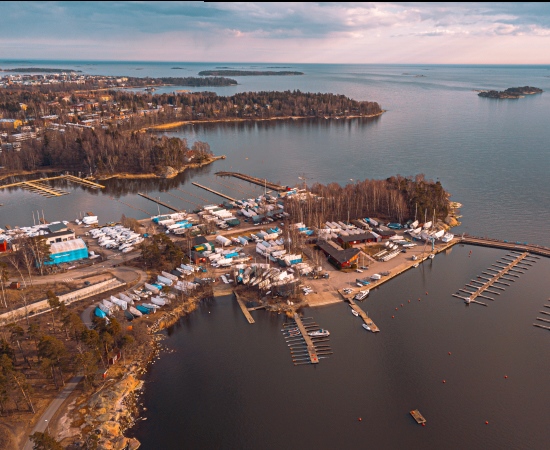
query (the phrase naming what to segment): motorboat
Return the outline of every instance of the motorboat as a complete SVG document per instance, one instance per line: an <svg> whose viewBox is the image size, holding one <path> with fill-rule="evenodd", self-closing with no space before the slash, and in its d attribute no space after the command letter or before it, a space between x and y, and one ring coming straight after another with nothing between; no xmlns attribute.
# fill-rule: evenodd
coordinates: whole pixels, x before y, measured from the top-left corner
<svg viewBox="0 0 550 450"><path fill-rule="evenodd" d="M359 316L358 312L356 310L352 309L351 310L352 314L357 317Z"/></svg>
<svg viewBox="0 0 550 450"><path fill-rule="evenodd" d="M432 259L436 256L434 254L429 254L428 258Z"/></svg>
<svg viewBox="0 0 550 450"><path fill-rule="evenodd" d="M308 336L313 337L326 337L330 335L330 331L324 329L320 329L312 332L308 332Z"/></svg>
<svg viewBox="0 0 550 450"><path fill-rule="evenodd" d="M358 292L354 297L354 300L361 301L365 299L368 295L370 292L370 290L366 289L368 290L363 290Z"/></svg>
<svg viewBox="0 0 550 450"><path fill-rule="evenodd" d="M371 331L371 329L367 324L363 323L362 326L362 327L368 331Z"/></svg>

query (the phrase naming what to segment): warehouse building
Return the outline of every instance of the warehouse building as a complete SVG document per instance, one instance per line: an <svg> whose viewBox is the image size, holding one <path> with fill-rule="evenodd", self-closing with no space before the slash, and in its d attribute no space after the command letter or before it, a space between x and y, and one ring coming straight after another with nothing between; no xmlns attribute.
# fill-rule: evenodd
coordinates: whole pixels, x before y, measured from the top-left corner
<svg viewBox="0 0 550 450"><path fill-rule="evenodd" d="M48 265L66 263L88 258L88 250L86 244L82 239L79 238L63 242L55 243L50 244L50 260L44 263Z"/></svg>

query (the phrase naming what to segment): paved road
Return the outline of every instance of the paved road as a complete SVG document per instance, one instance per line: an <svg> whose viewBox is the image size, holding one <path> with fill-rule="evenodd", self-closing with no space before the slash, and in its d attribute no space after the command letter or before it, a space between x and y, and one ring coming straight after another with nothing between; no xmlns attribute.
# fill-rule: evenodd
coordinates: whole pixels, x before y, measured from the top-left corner
<svg viewBox="0 0 550 450"><path fill-rule="evenodd" d="M46 410L42 415L33 429L30 434L32 435L35 432L44 432L47 428L48 424L54 415L64 402L74 390L79 383L83 380L83 376L78 376L72 378L54 400L50 404ZM32 450L33 445L29 438L21 450ZM49 429L50 433L53 430Z"/></svg>

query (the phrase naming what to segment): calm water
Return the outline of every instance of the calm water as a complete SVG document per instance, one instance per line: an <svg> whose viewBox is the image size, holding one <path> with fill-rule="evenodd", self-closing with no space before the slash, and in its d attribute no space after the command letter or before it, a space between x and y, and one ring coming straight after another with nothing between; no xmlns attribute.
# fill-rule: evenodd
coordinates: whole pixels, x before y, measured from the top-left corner
<svg viewBox="0 0 550 450"><path fill-rule="evenodd" d="M176 351L156 362L146 379L145 403L148 419L134 431L146 448L310 448L359 447L439 449L444 448L547 448L550 434L547 424L550 412L548 331L531 327L548 296L550 261L541 260L487 308L465 305L450 295L504 254L490 249L455 247L449 255L440 255L420 268L406 273L374 293L363 305L383 331L377 335L366 333L344 304L307 311L323 326L331 330L332 356L317 367L294 367L280 331L283 318L258 311L253 313L257 323L249 327L231 298L214 299L174 328L165 344ZM550 66L371 66L291 65L307 74L300 77L240 77L238 86L215 89L220 95L252 90L292 89L341 93L357 99L378 101L387 112L378 119L330 122L298 121L285 122L186 126L169 134L209 142L215 154L227 154L227 159L170 180L123 182L109 179L101 192L66 186L71 195L49 200L20 190L0 191L0 226L32 224L32 211L44 211L48 220L72 219L83 211L95 211L102 221L118 220L122 214L140 218L166 211L136 194L144 191L178 208L191 209L206 202L220 202L218 198L189 184L194 180L237 197L257 195L262 189L234 179L216 180L214 171L236 170L294 186L304 176L309 184L424 173L429 179L439 179L463 206L463 225L456 231L549 245L550 197L547 183L550 158L548 116L550 109ZM272 65L233 64L41 62L44 67L78 68L88 73L145 76L190 76L219 65L247 69ZM548 92L516 101L497 101L480 98L471 90L525 85L537 86ZM411 408L419 408L428 420L428 427L418 427L407 414ZM19 67L25 64L0 61L0 67Z"/></svg>
<svg viewBox="0 0 550 450"><path fill-rule="evenodd" d="M548 331L531 326L548 295L550 283L545 275L550 269L549 260L540 261L486 308L478 305L467 306L450 295L505 253L498 250L456 246L450 254L437 256L432 262L408 272L376 291L362 304L382 330L376 335L366 332L344 304L307 310L306 314L331 331L330 341L334 354L316 366L294 366L280 330L284 318L261 311L252 312L257 324L249 325L232 297L218 298L202 305L199 311L182 320L164 343L176 353L165 355L153 365L146 378L144 422L133 432L146 448L308 449L312 448L455 449L547 449L550 432L547 425L550 412L548 375L550 352ZM407 413L418 407L428 420L427 427L419 427Z"/></svg>
<svg viewBox="0 0 550 450"><path fill-rule="evenodd" d="M219 170L232 169L291 185L301 182L298 177L305 177L308 183L348 182L352 180L424 173L428 178L440 180L456 201L463 203L463 225L457 231L550 245L546 224L550 219L550 197L546 183L550 157L550 129L547 125L550 97L547 93L518 100L498 101L478 97L472 89L531 85L550 90L550 66L472 66L292 65L293 69L305 71L305 76L281 77L237 77L239 86L214 89L221 94L231 94L238 91L295 89L342 93L357 99L378 101L388 112L378 119L331 122L308 121L188 126L169 134L208 142L215 154L225 154L228 158L200 171L190 172L159 187L159 182L108 182L105 192L89 195L82 188L69 189L72 194L59 199L45 199L18 190L16 195L0 191L1 214L0 225L26 225L32 222L31 210L45 210L48 220L71 219L80 211L99 211L100 220L118 220L122 213L140 218L158 211L154 204L137 196L137 191L146 191L178 208L192 209L205 200L219 202L219 198L190 185L191 179L238 197L258 193L262 190L232 179L219 185L213 174ZM88 73L146 76L192 76L204 69L220 66L239 68L264 68L271 65L232 64L41 62L34 61L26 64L80 69ZM1 67L20 67L23 63L0 61ZM180 198L161 192L167 189ZM185 190L185 194L174 189L177 185ZM127 205L114 201L111 197L124 201ZM170 67L185 67L175 71Z"/></svg>

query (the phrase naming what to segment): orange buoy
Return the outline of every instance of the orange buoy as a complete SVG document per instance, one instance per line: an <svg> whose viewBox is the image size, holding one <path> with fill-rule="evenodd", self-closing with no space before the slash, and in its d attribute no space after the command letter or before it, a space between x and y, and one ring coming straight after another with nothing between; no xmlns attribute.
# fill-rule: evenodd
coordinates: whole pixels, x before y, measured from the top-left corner
<svg viewBox="0 0 550 450"><path fill-rule="evenodd" d="M394 314L393 316L392 314L392 319L395 318Z"/></svg>
<svg viewBox="0 0 550 450"><path fill-rule="evenodd" d="M448 352L448 355L451 355L451 352Z"/></svg>
<svg viewBox="0 0 550 450"><path fill-rule="evenodd" d="M360 417L359 416L358 421L362 421L362 418Z"/></svg>
<svg viewBox="0 0 550 450"><path fill-rule="evenodd" d="M412 300L408 300L408 303L412 302L410 301Z"/></svg>
<svg viewBox="0 0 550 450"><path fill-rule="evenodd" d="M403 307L403 304L399 305L402 307Z"/></svg>
<svg viewBox="0 0 550 450"><path fill-rule="evenodd" d="M485 424L488 425L490 423L487 421L485 421Z"/></svg>
<svg viewBox="0 0 550 450"><path fill-rule="evenodd" d="M503 377L506 379L509 377L506 375Z"/></svg>
<svg viewBox="0 0 550 450"><path fill-rule="evenodd" d="M426 423L422 423L422 426L426 426Z"/></svg>
<svg viewBox="0 0 550 450"><path fill-rule="evenodd" d="M428 295L428 291L426 291L426 295Z"/></svg>
<svg viewBox="0 0 550 450"><path fill-rule="evenodd" d="M397 306L395 309L396 310L398 310Z"/></svg>
<svg viewBox="0 0 550 450"><path fill-rule="evenodd" d="M445 384L446 382L446 380L442 380L442 383Z"/></svg>

